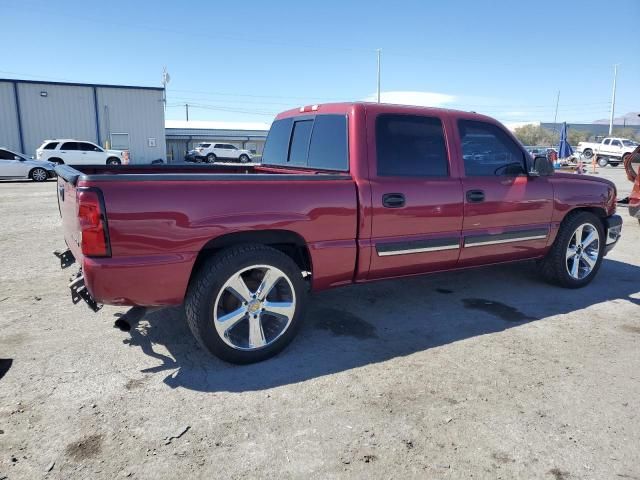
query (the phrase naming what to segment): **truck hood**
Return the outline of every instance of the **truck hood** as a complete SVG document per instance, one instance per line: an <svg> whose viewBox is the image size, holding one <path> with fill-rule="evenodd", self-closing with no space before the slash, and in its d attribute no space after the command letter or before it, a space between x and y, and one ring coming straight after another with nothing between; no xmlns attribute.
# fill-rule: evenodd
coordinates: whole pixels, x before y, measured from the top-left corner
<svg viewBox="0 0 640 480"><path fill-rule="evenodd" d="M615 185L612 181L602 178L590 175L579 175L574 173L558 172L553 173L553 177L559 178L563 178L588 182L593 182L607 185L615 189Z"/></svg>

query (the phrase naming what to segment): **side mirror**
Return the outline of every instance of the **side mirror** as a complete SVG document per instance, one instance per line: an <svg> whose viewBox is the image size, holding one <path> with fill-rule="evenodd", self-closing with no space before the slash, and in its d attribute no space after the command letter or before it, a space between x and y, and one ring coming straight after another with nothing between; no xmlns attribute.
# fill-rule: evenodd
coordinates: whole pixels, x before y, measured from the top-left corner
<svg viewBox="0 0 640 480"><path fill-rule="evenodd" d="M552 163L546 156L542 155L536 155L533 160L532 167L528 173L528 175L532 177L545 176L551 176L554 172L554 168Z"/></svg>

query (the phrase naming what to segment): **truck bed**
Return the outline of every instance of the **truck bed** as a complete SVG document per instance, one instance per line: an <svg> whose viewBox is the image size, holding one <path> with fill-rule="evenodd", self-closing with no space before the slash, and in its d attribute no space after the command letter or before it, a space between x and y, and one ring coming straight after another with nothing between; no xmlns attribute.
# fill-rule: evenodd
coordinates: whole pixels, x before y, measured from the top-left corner
<svg viewBox="0 0 640 480"><path fill-rule="evenodd" d="M181 180L224 180L228 181L237 180L247 180L249 174L252 180L327 180L350 179L349 175L342 173L334 173L323 171L316 171L305 169L292 169L257 165L196 165L177 164L173 165L84 165L80 166L62 165L55 168L58 176L75 186L80 181L90 182L95 181L158 181Z"/></svg>
<svg viewBox="0 0 640 480"><path fill-rule="evenodd" d="M62 166L55 168L58 175L58 198L66 243L82 268L86 283L94 297L102 303L133 305L176 305L182 303L188 282L201 251L220 247L213 241L241 232L259 231L261 235L275 235L284 232L309 248L310 261L317 266L314 270L313 288L322 288L351 282L355 271L358 206L356 185L349 174L259 166L176 165L122 166ZM77 215L77 192L86 190L98 191L101 197L110 249L108 257L84 256L80 244L81 235Z"/></svg>

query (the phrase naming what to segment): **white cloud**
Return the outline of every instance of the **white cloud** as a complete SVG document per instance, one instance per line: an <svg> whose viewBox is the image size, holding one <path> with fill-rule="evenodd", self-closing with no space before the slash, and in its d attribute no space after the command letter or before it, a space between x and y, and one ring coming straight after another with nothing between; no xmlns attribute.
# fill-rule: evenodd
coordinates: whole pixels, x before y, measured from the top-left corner
<svg viewBox="0 0 640 480"><path fill-rule="evenodd" d="M455 96L436 92L410 91L381 91L381 102L384 103L421 106L434 107L443 107L452 102L457 98ZM366 97L365 101L373 102L377 101L377 95L373 94Z"/></svg>

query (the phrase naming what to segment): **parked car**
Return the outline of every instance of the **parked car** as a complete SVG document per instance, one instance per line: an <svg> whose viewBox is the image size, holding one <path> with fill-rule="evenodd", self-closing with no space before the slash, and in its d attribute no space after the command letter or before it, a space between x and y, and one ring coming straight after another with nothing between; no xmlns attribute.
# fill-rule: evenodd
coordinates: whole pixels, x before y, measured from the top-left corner
<svg viewBox="0 0 640 480"><path fill-rule="evenodd" d="M185 158L185 161L196 162L202 162L213 163L219 160L229 160L238 161L242 163L246 163L252 160L252 155L250 151L241 149L232 144L214 143L203 142L198 144L195 149L188 152Z"/></svg>
<svg viewBox="0 0 640 480"><path fill-rule="evenodd" d="M102 304L147 306L184 305L189 326L201 346L224 360L241 364L263 360L283 349L297 333L308 300L307 289L315 291L349 284L521 260L537 260L543 277L566 288L581 288L593 280L604 257L619 239L623 219L616 214L616 189L612 182L596 177L553 172L547 160L535 161L507 129L491 118L468 112L372 103L341 103L297 108L278 115L269 130L261 165L200 167L194 164L119 168L115 176L111 167L57 167L60 212L68 251L58 253L64 266L76 260L82 268L70 286L75 303L83 299L95 310Z"/></svg>
<svg viewBox="0 0 640 480"><path fill-rule="evenodd" d="M0 148L0 178L6 179L11 178L27 178L37 182L47 181L47 179L55 177L55 165L50 163L31 159L22 154L10 150L5 148Z"/></svg>
<svg viewBox="0 0 640 480"><path fill-rule="evenodd" d="M91 142L71 139L57 139L53 140L45 140L41 146L36 150L36 158L39 160L45 160L57 164L84 165L91 165L106 164L113 165L128 164L128 152L117 150L107 150Z"/></svg>
<svg viewBox="0 0 640 480"><path fill-rule="evenodd" d="M631 140L622 138L606 137L600 143L588 142L580 142L577 147L576 152L582 154L586 159L590 159L595 155L597 155L599 165L604 168L608 163L613 167L617 166L624 161L625 157L633 151L639 145Z"/></svg>

